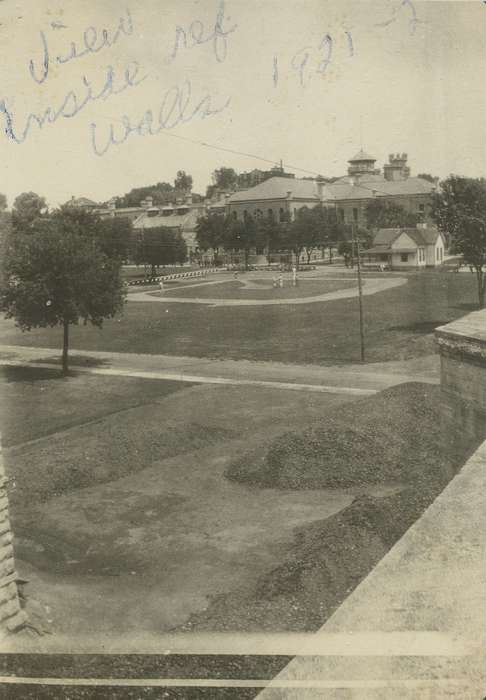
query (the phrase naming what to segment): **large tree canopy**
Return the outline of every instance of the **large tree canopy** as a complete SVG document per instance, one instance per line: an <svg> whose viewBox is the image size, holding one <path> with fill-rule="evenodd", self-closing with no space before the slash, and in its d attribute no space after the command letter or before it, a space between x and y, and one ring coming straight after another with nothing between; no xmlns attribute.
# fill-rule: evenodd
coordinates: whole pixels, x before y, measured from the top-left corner
<svg viewBox="0 0 486 700"><path fill-rule="evenodd" d="M225 247L227 232L230 223L227 217L216 215L211 215L199 218L196 229L196 239L198 247L204 251L212 250L217 258L221 248Z"/></svg>
<svg viewBox="0 0 486 700"><path fill-rule="evenodd" d="M441 183L440 190L433 198L432 211L432 216L440 229L448 235L452 252L462 254L465 262L473 268L476 274L478 285L478 295L479 307L483 308L485 303L486 281L485 271L486 261L486 180L451 176Z"/></svg>
<svg viewBox="0 0 486 700"><path fill-rule="evenodd" d="M154 205L163 205L170 201L174 195L174 188L170 183L164 182L160 182L154 185L138 188L134 188L122 197L116 198L116 208L127 207L138 207L143 200L150 196L153 200Z"/></svg>
<svg viewBox="0 0 486 700"><path fill-rule="evenodd" d="M174 189L184 192L189 192L192 190L193 180L192 176L188 174L183 170L179 170L176 175L174 182Z"/></svg>
<svg viewBox="0 0 486 700"><path fill-rule="evenodd" d="M23 330L41 327L61 325L63 329L63 350L62 359L63 373L68 374L68 364L69 325L83 321L101 327L104 318L112 317L123 304L124 286L121 276L121 262L106 255L97 244L96 239L92 239L67 225L63 212L59 211L52 216L39 219L32 225L28 233L17 232L9 237L3 263L3 279L0 291L0 309L10 318L14 318L18 326Z"/></svg>
<svg viewBox="0 0 486 700"><path fill-rule="evenodd" d="M47 207L45 199L33 192L19 194L14 201L12 212L12 224L15 231L22 232L27 232L33 225L35 221L47 212Z"/></svg>
<svg viewBox="0 0 486 700"><path fill-rule="evenodd" d="M180 232L164 226L159 226L146 229L141 233L135 252L136 262L146 264L151 266L151 277L155 276L157 267L163 265L183 264L187 258L187 247L182 235Z"/></svg>
<svg viewBox="0 0 486 700"><path fill-rule="evenodd" d="M382 198L378 198L371 201L366 208L366 217L367 227L372 230L383 228L413 227L421 221L421 216L415 213L406 211L402 206Z"/></svg>

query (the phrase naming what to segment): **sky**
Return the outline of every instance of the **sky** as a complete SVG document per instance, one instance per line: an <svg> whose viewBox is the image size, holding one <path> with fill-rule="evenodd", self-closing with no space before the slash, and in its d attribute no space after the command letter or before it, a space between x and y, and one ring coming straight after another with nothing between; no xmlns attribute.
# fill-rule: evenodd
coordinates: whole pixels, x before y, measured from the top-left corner
<svg viewBox="0 0 486 700"><path fill-rule="evenodd" d="M76 195L100 201L160 181L173 182L178 169L193 175L195 192L204 193L214 169L224 165L240 171L269 167L282 159L285 168L299 176L312 175L336 176L346 173L347 161L363 146L382 166L389 153L407 152L412 173L427 172L443 178L452 173L475 177L486 175L486 140L483 136L486 101L485 3L396 0L349 2L345 0L96 0L1 0L0 5L0 34L3 50L0 71L0 191L6 194L10 205L19 193L33 190L55 207ZM51 112L40 128L39 120L49 107Z"/></svg>

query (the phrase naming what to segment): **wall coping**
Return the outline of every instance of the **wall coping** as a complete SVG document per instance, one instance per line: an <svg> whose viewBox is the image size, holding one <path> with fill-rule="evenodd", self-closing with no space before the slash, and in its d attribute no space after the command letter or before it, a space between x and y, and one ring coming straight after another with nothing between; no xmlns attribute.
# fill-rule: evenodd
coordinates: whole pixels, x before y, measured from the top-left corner
<svg viewBox="0 0 486 700"><path fill-rule="evenodd" d="M438 348L441 355L451 355L464 360L486 365L486 309L473 312L448 324L435 328L435 337Z"/></svg>

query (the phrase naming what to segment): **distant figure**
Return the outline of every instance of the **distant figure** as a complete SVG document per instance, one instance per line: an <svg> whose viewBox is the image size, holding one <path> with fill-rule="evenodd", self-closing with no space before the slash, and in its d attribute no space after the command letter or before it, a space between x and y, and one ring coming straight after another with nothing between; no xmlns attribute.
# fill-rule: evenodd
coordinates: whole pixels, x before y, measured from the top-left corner
<svg viewBox="0 0 486 700"><path fill-rule="evenodd" d="M274 276L272 280L273 286L275 288L277 288L278 284L278 280L276 276Z"/></svg>
<svg viewBox="0 0 486 700"><path fill-rule="evenodd" d="M238 279L238 271L235 271L234 274L234 278L235 280Z"/></svg>
<svg viewBox="0 0 486 700"><path fill-rule="evenodd" d="M162 290L163 292L164 288L163 280L159 280L159 288L161 292Z"/></svg>
<svg viewBox="0 0 486 700"><path fill-rule="evenodd" d="M292 269L292 278L293 286L297 286L297 270L296 266L293 266Z"/></svg>
<svg viewBox="0 0 486 700"><path fill-rule="evenodd" d="M283 276L281 273L278 278L278 283L280 288L283 288L284 284Z"/></svg>

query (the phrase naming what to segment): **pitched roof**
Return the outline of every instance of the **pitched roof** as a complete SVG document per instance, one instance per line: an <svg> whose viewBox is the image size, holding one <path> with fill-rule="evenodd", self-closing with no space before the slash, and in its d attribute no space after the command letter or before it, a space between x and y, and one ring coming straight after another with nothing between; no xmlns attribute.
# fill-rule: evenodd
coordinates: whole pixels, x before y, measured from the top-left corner
<svg viewBox="0 0 486 700"><path fill-rule="evenodd" d="M416 228L384 228L379 230L375 235L373 241L373 246L391 246L398 238L402 233L406 233L418 246L434 245L440 233L436 227Z"/></svg>
<svg viewBox="0 0 486 700"><path fill-rule="evenodd" d="M171 228L181 228L183 231L195 229L200 213L195 209L184 214L163 216L159 209L159 214L155 216L149 216L145 210L133 223L133 228L138 229L152 228L164 226Z"/></svg>
<svg viewBox="0 0 486 700"><path fill-rule="evenodd" d="M361 150L351 159L350 158L348 162L352 163L354 162L365 161L371 161L375 162L377 159L363 151L363 149L359 149Z"/></svg>
<svg viewBox="0 0 486 700"><path fill-rule="evenodd" d="M357 178L355 185L351 183L349 177L344 177L337 181L326 185L324 191L324 196L330 200L367 199L374 197L407 195L428 194L434 191L434 184L417 177L410 177L403 180L391 181L387 180L381 175L367 175Z"/></svg>
<svg viewBox="0 0 486 700"><path fill-rule="evenodd" d="M88 206L99 206L96 202L88 198L84 197L80 197L76 198L73 198L66 203L70 205L79 207Z"/></svg>
<svg viewBox="0 0 486 700"><path fill-rule="evenodd" d="M229 203L259 200L283 199L287 197L287 192L291 192L292 198L311 199L318 199L317 183L313 180L305 180L296 178L272 177L259 184L247 190L237 192L230 196Z"/></svg>

